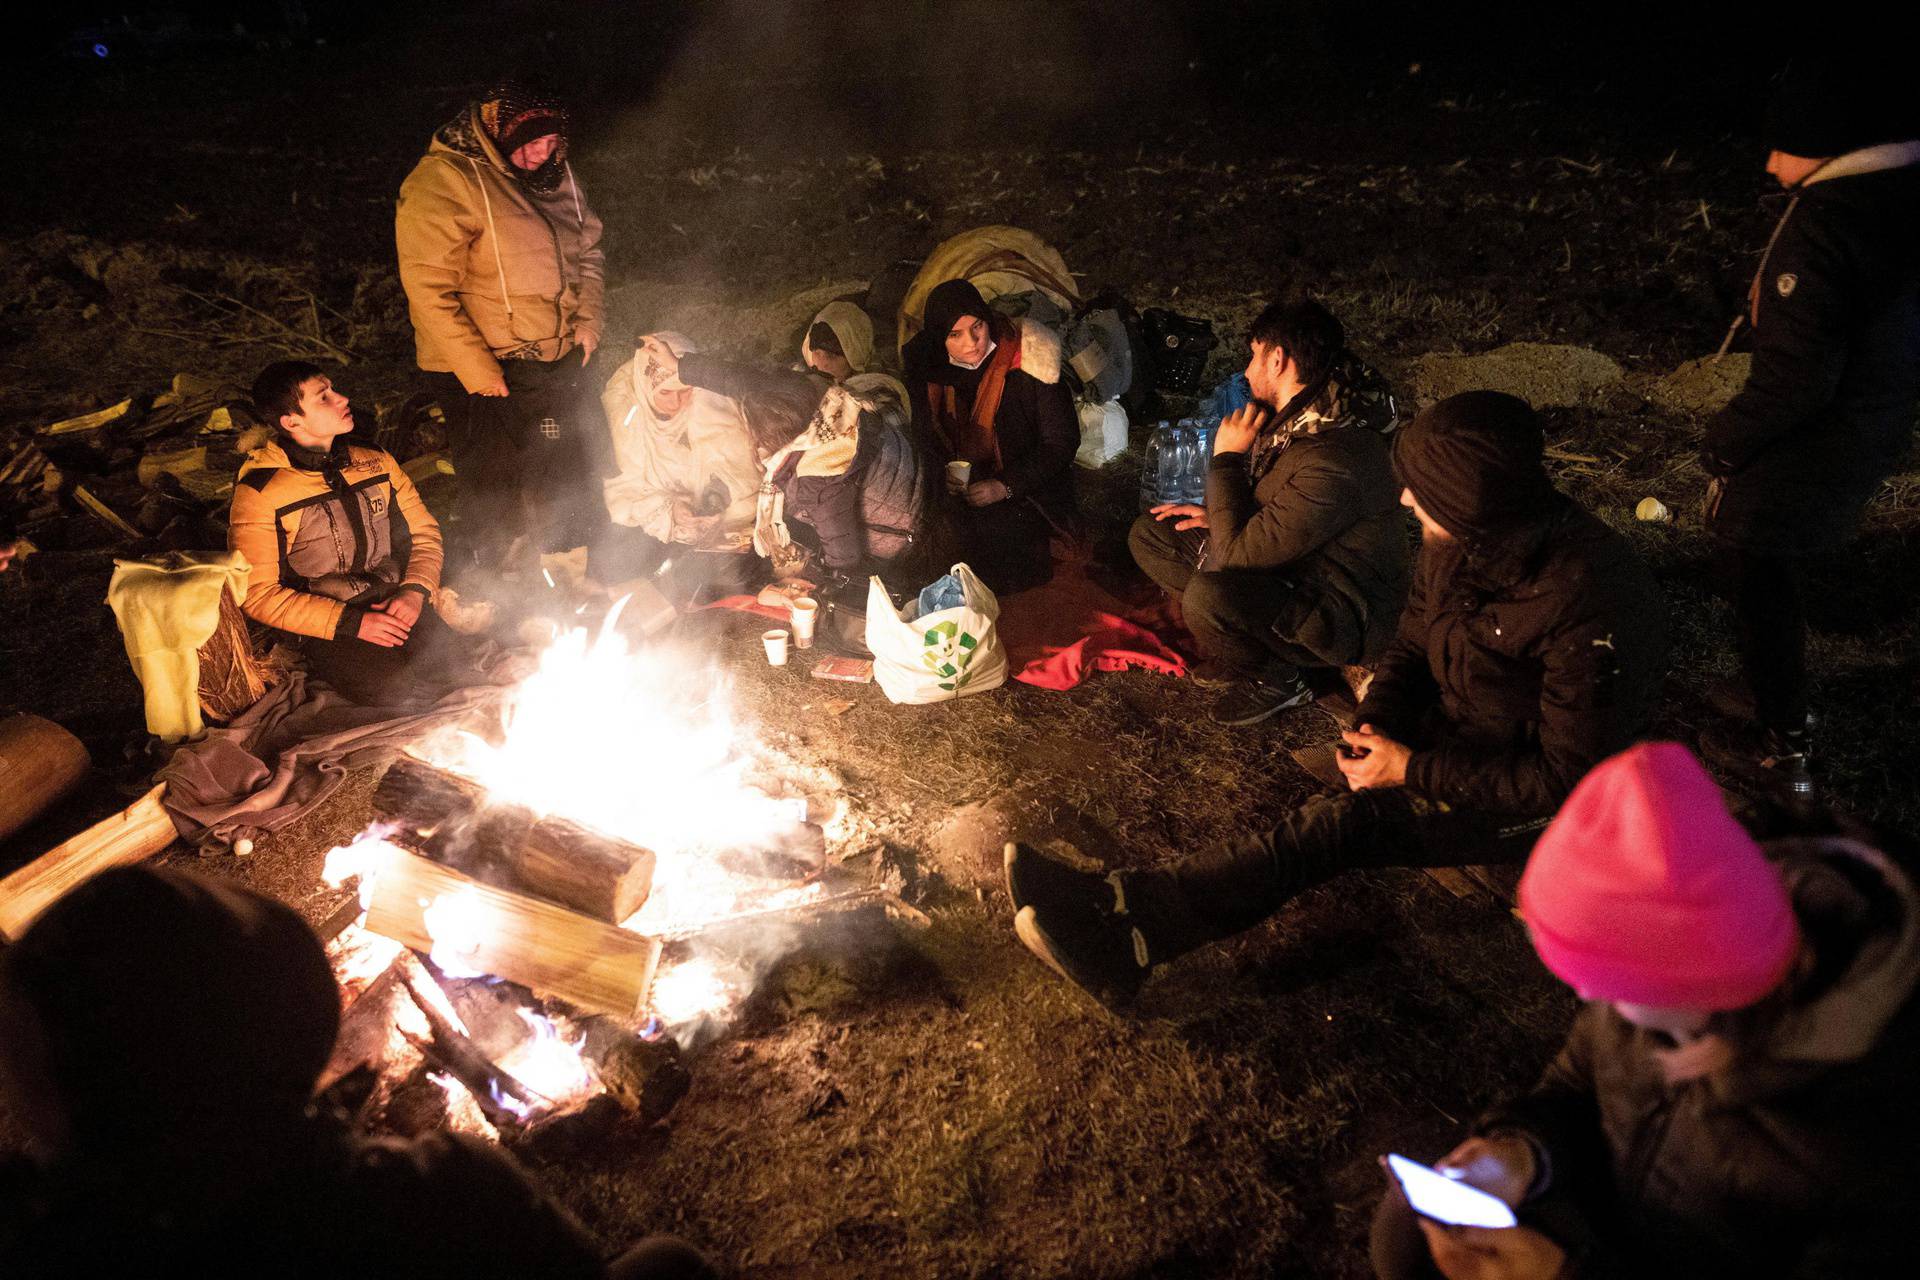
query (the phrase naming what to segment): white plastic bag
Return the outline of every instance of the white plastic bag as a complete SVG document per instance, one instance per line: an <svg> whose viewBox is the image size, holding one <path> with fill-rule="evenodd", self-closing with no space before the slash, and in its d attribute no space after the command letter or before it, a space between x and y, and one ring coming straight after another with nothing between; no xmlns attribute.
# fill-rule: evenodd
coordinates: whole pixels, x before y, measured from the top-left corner
<svg viewBox="0 0 1920 1280"><path fill-rule="evenodd" d="M917 611L917 599L904 610L896 606L878 577L870 578L865 638L874 659L874 677L891 702L917 705L943 701L1000 687L1007 678L1007 659L997 631L998 601L963 562L950 570L962 585L963 604L914 618L905 615Z"/></svg>
<svg viewBox="0 0 1920 1280"><path fill-rule="evenodd" d="M1076 407L1081 431L1081 441L1075 459L1076 464L1089 469L1098 469L1125 451L1128 444L1128 419L1116 399L1100 404L1081 403Z"/></svg>

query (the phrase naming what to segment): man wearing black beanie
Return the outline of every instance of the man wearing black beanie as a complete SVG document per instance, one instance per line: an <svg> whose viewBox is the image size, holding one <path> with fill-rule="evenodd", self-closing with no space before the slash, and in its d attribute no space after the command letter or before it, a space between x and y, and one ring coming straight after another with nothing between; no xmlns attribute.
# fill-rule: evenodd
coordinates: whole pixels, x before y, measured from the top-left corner
<svg viewBox="0 0 1920 1280"><path fill-rule="evenodd" d="M1865 506L1906 452L1920 396L1920 97L1911 91L1910 69L1885 56L1857 52L1794 62L1780 78L1769 112L1767 172L1793 195L1755 274L1744 319L1753 327L1753 359L1747 384L1707 428L1702 460L1709 477L1707 525L1718 543L1717 576L1734 609L1744 672L1754 698L1759 739L1740 742L1730 754L1770 769L1794 798L1811 798L1804 558L1848 542L1861 522Z"/></svg>
<svg viewBox="0 0 1920 1280"><path fill-rule="evenodd" d="M1448 866L1521 859L1581 776L1646 730L1662 683L1666 642L1664 600L1650 573L1622 537L1557 490L1543 468L1543 431L1531 407L1513 396L1483 390L1450 397L1422 412L1394 440L1393 468L1424 535L1408 602L1338 759L1349 792L1308 802L1270 831L1193 853L1164 866L1101 875L1068 867L1023 845L1007 845L1007 878L1018 936L1043 961L1105 1002L1122 1003L1138 990L1153 965L1260 923L1298 893L1347 870L1397 866Z"/></svg>

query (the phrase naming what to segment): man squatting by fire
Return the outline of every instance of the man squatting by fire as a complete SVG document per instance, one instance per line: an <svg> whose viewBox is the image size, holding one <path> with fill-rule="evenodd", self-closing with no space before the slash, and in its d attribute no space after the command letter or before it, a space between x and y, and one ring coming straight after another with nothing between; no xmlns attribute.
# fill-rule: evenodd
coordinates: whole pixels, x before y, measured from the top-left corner
<svg viewBox="0 0 1920 1280"><path fill-rule="evenodd" d="M1454 395L1423 412L1394 439L1393 463L1423 537L1410 597L1342 748L1339 765L1351 792L1311 801L1268 832L1152 869L1101 874L1072 868L1024 845L1007 845L1006 876L1019 938L1046 963L1105 1002L1130 1001L1155 965L1261 922L1296 894L1345 870L1391 866L1445 866L1522 858L1573 785L1600 760L1630 744L1648 726L1661 683L1666 650L1665 603L1656 582L1623 537L1557 490L1544 470L1542 426L1529 406L1513 396L1485 391Z"/></svg>

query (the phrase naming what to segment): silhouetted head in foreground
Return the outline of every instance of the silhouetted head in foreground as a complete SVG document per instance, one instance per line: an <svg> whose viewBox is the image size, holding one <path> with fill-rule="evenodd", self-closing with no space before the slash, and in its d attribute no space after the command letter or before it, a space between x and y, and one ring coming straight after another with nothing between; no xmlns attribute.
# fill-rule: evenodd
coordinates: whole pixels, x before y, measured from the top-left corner
<svg viewBox="0 0 1920 1280"><path fill-rule="evenodd" d="M256 893L175 871L125 867L101 874L54 904L0 960L0 1085L45 1160L157 1148L179 1141L215 1151L297 1123L331 1051L339 1021L339 993L320 943L296 912Z"/></svg>

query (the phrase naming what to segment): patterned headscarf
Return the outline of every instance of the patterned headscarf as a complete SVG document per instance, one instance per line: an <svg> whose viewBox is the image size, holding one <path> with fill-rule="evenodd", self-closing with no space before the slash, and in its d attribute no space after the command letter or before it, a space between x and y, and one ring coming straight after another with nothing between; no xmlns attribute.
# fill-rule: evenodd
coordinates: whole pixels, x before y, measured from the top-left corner
<svg viewBox="0 0 1920 1280"><path fill-rule="evenodd" d="M486 160L486 149L475 129L484 134L517 182L532 191L544 193L556 190L565 175L570 127L568 112L557 100L510 79L490 87L437 132L436 140L462 154ZM523 170L512 164L512 154L529 142L548 135L557 136L557 144L548 159L535 170Z"/></svg>

